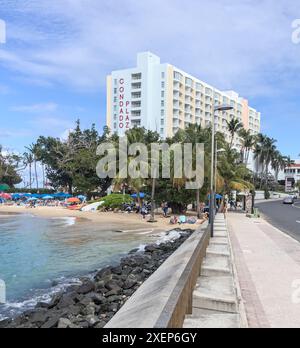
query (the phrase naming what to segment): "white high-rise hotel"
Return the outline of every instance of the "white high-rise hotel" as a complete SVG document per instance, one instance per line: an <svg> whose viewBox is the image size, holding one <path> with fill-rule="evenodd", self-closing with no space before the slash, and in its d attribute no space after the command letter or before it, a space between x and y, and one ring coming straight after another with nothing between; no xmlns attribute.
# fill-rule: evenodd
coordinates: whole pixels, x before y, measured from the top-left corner
<svg viewBox="0 0 300 348"><path fill-rule="evenodd" d="M222 104L231 105L233 110L215 115L216 130L224 132L229 141L229 136L226 125L226 121L235 118L242 122L245 128L256 134L260 132L260 113L248 106L248 101L232 91L221 91L171 65L160 63L160 58L149 52L137 54L137 68L115 71L107 78L107 125L112 131L122 135L127 130L135 126L140 126L153 131L157 131L164 138L174 135L180 128L184 128L191 123L201 124L205 127L211 124L213 109L214 105ZM239 146L239 139L235 139L235 145Z"/></svg>

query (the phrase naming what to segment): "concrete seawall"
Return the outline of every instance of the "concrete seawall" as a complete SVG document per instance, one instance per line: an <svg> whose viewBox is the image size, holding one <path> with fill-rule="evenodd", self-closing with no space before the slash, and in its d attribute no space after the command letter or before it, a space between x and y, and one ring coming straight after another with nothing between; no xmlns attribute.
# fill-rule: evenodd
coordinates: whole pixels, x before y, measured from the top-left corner
<svg viewBox="0 0 300 348"><path fill-rule="evenodd" d="M171 256L164 263L136 292L104 328L178 328L182 327L186 314L191 314L192 310L192 293L200 273L203 260L205 256L210 236L207 224L202 226Z"/></svg>

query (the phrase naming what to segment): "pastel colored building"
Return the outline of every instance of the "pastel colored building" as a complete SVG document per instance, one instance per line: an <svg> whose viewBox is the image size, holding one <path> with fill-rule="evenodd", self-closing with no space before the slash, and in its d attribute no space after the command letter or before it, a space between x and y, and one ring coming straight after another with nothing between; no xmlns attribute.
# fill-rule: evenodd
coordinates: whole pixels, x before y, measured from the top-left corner
<svg viewBox="0 0 300 348"><path fill-rule="evenodd" d="M226 120L237 119L244 124L245 129L250 129L253 134L260 133L260 113L249 106L248 101L233 91L221 91L213 87L191 75L169 64L161 64L159 57L149 52L137 54L137 64L136 68L114 71L107 79L107 125L112 131L121 135L127 130L135 126L139 126L159 133L163 139L174 135L179 129L183 129L190 124L200 124L204 127L209 126L212 121L214 105L226 104L232 106L234 110L216 113L214 117L215 119L216 130L224 133L229 141L230 137L227 130ZM235 145L239 147L239 139L235 138Z"/></svg>

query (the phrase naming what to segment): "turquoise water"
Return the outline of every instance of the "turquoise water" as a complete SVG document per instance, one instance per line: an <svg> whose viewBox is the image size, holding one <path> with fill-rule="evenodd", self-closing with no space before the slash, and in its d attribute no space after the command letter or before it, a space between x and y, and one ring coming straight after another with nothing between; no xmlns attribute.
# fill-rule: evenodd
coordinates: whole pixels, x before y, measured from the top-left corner
<svg viewBox="0 0 300 348"><path fill-rule="evenodd" d="M35 217L30 215L1 215L0 220L0 279L5 280L7 301L6 305L0 305L0 318L15 315L24 310L33 307L38 300L48 300L50 294L58 291L68 285L78 281L76 278L112 263L118 262L120 258L130 250L150 240L146 235L125 234L109 231L109 226L98 226L88 220L71 218L58 218L52 219Z"/></svg>

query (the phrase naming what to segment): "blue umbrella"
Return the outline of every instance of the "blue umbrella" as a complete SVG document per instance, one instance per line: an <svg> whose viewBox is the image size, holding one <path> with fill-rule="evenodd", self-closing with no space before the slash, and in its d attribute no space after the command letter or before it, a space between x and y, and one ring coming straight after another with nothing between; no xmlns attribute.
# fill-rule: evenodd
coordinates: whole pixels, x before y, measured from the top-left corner
<svg viewBox="0 0 300 348"><path fill-rule="evenodd" d="M83 195L80 195L76 197L83 201L84 201L88 198L87 197Z"/></svg>
<svg viewBox="0 0 300 348"><path fill-rule="evenodd" d="M38 198L33 197L31 198L30 198L26 201L34 201L38 200Z"/></svg>
<svg viewBox="0 0 300 348"><path fill-rule="evenodd" d="M139 197L142 199L145 198L146 194L145 196L145 193L139 193ZM138 198L138 194L134 194L130 196L133 198Z"/></svg>
<svg viewBox="0 0 300 348"><path fill-rule="evenodd" d="M44 195L43 200L49 200L54 199L54 197L49 195L50 196L45 196Z"/></svg>

